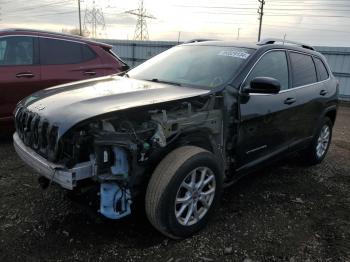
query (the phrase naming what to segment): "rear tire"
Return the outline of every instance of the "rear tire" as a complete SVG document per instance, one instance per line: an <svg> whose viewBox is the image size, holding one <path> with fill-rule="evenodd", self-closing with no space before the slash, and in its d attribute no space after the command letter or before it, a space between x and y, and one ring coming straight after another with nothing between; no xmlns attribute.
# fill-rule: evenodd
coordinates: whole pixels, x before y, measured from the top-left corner
<svg viewBox="0 0 350 262"><path fill-rule="evenodd" d="M171 238L178 239L187 237L193 234L205 226L210 216L217 205L222 189L222 171L215 156L210 152L204 149L193 146L183 146L169 153L159 164L155 170L149 182L146 194L145 201L146 213L149 220L154 227L163 234Z"/></svg>
<svg viewBox="0 0 350 262"><path fill-rule="evenodd" d="M321 123L321 124L318 129L316 134L312 140L312 141L309 147L302 151L301 150L301 155L302 159L306 166L307 165L315 165L321 163L325 157L328 151L331 142L332 134L333 123L330 118L326 117L325 117Z"/></svg>

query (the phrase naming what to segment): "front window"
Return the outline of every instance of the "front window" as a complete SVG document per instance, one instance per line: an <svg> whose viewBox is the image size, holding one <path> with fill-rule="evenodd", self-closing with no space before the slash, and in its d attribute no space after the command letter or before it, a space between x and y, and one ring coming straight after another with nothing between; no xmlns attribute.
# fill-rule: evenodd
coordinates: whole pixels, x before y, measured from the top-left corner
<svg viewBox="0 0 350 262"><path fill-rule="evenodd" d="M141 80L167 82L182 85L186 85L203 88L211 89L228 83L246 59L251 55L254 50L234 47L210 46L192 46L179 46L172 48L157 56L152 58L129 72L128 75L133 78Z"/></svg>
<svg viewBox="0 0 350 262"><path fill-rule="evenodd" d="M285 51L273 51L269 52L262 57L255 66L249 75L246 81L247 84L256 77L270 77L274 78L280 82L281 86L281 90L288 89L289 85L288 69L288 65Z"/></svg>

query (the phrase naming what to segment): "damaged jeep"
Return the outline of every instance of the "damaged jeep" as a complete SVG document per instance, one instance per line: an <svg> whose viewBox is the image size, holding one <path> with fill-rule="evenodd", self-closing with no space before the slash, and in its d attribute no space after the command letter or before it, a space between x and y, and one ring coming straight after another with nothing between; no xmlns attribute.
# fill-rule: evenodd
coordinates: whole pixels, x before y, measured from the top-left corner
<svg viewBox="0 0 350 262"><path fill-rule="evenodd" d="M332 74L323 56L306 44L288 43L270 39L255 44L215 41L205 41L180 45L170 49L124 74L92 79L54 87L36 92L20 102L14 112L16 131L13 137L15 149L24 162L38 173L42 184L55 183L70 192L85 193L94 192L91 196L96 204L95 211L110 219L119 219L134 213L138 202L142 202L149 221L160 232L172 238L184 238L201 229L215 211L223 188L232 184L244 175L287 154L298 151L309 164L317 164L323 160L329 147L337 109L338 93L338 82Z"/></svg>

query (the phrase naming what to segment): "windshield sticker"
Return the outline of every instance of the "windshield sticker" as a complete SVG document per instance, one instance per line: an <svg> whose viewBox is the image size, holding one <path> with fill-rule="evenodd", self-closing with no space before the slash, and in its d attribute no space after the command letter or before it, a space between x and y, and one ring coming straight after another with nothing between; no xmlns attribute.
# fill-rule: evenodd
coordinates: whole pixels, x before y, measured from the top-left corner
<svg viewBox="0 0 350 262"><path fill-rule="evenodd" d="M227 56L239 58L243 59L247 59L248 58L250 54L247 53L243 51L233 50L222 50L224 51L220 51L218 55L223 56Z"/></svg>

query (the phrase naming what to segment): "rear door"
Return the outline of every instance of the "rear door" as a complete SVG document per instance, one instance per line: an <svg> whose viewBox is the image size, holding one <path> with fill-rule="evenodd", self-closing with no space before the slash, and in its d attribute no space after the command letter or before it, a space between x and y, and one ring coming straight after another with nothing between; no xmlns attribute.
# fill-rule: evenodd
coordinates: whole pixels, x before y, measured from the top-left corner
<svg viewBox="0 0 350 262"><path fill-rule="evenodd" d="M326 66L325 65L324 61L317 57L313 57L316 68L318 82L317 85L316 95L318 98L318 103L322 108L322 109L326 108L328 102L332 95L333 95L332 90L330 90L332 79L331 81L330 74ZM318 116L320 116L320 112L318 112Z"/></svg>
<svg viewBox="0 0 350 262"><path fill-rule="evenodd" d="M74 81L87 79L105 75L105 70L101 65L101 61L94 51L86 44L78 41L49 38L40 37L40 62L42 66L42 79L47 87Z"/></svg>
<svg viewBox="0 0 350 262"><path fill-rule="evenodd" d="M37 38L33 36L8 36L4 37L0 37L0 120L6 120L11 118L14 109L17 103L23 98L43 87L41 80L41 76L40 65L38 64L37 53Z"/></svg>
<svg viewBox="0 0 350 262"><path fill-rule="evenodd" d="M309 54L291 51L289 53L292 71L292 86L295 90L297 99L297 122L296 126L297 134L297 139L293 145L300 146L306 141L312 137L314 131L317 126L317 122L322 111L323 107L322 98L323 82L318 81L316 67L312 56ZM327 74L326 78L328 78Z"/></svg>
<svg viewBox="0 0 350 262"><path fill-rule="evenodd" d="M281 84L281 91L277 94L250 94L246 96L241 96L240 110L241 116L241 121L239 131L239 139L237 148L237 152L239 164L243 168L248 164L248 166L256 164L288 149L289 145L294 138L293 132L295 120L295 104L296 100L294 91L289 89L290 84L289 77L288 61L285 50L277 50L266 52L255 65L247 78L244 85L248 85L253 78L258 77L271 77L277 79Z"/></svg>

